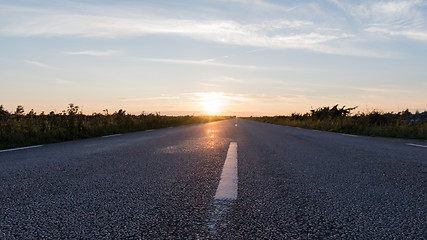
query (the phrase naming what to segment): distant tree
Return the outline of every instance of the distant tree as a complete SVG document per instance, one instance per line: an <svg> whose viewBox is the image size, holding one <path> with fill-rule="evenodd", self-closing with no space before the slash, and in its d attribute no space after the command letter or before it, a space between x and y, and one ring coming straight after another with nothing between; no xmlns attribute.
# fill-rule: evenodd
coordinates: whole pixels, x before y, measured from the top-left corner
<svg viewBox="0 0 427 240"><path fill-rule="evenodd" d="M74 115L78 114L79 110L79 107L78 106L71 103L70 103L67 108L67 111L68 115Z"/></svg>
<svg viewBox="0 0 427 240"><path fill-rule="evenodd" d="M35 113L34 109L31 109L29 113L27 113L27 116L35 116L36 115L36 111Z"/></svg>
<svg viewBox="0 0 427 240"><path fill-rule="evenodd" d="M24 107L22 105L18 105L15 111L15 114L18 115L22 115L24 112Z"/></svg>
<svg viewBox="0 0 427 240"><path fill-rule="evenodd" d="M119 111L114 114L124 116L126 112L126 110L120 109L119 110Z"/></svg>
<svg viewBox="0 0 427 240"><path fill-rule="evenodd" d="M401 112L401 114L403 117L407 117L412 115L410 111L409 110L409 109L404 110L406 111Z"/></svg>
<svg viewBox="0 0 427 240"><path fill-rule="evenodd" d="M340 118L345 117L349 115L351 111L357 108L357 106L352 108L345 108L345 106L341 107L343 108L338 108L338 103L331 108L329 106L325 107L318 108L315 110L310 110L312 118L317 120L332 119Z"/></svg>
<svg viewBox="0 0 427 240"><path fill-rule="evenodd" d="M3 105L0 105L0 118L1 118L5 117L9 115L9 112L4 109Z"/></svg>

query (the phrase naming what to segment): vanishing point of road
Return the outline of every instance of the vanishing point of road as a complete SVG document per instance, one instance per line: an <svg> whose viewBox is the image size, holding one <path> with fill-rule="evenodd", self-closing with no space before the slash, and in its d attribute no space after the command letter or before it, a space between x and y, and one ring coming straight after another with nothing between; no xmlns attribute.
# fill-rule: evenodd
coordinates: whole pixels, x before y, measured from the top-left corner
<svg viewBox="0 0 427 240"><path fill-rule="evenodd" d="M4 151L0 151L0 239L425 239L427 218L427 149L425 141L367 137L324 132L269 124L240 119L117 135Z"/></svg>

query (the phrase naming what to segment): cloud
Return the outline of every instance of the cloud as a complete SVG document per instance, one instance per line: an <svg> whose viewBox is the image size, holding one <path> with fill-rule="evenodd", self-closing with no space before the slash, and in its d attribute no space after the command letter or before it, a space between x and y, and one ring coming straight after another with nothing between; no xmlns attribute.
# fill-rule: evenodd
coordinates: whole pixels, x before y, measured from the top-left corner
<svg viewBox="0 0 427 240"><path fill-rule="evenodd" d="M64 52L64 54L69 55L80 55L97 56L108 56L115 55L121 53L121 51L112 50L98 51L86 50L88 51L84 51Z"/></svg>
<svg viewBox="0 0 427 240"><path fill-rule="evenodd" d="M211 96L215 96L219 101L225 105L230 106L237 106L243 104L271 104L294 103L299 103L307 99L307 96L302 94L275 95L255 94L239 94L235 93L215 92L195 92L193 93L189 93L185 94L191 101L195 101L197 102L204 101Z"/></svg>
<svg viewBox="0 0 427 240"><path fill-rule="evenodd" d="M353 87L352 89L358 90L366 92L383 93L392 93L403 92L407 93L410 91L402 89L397 87L391 88L393 87L374 88L369 88Z"/></svg>
<svg viewBox="0 0 427 240"><path fill-rule="evenodd" d="M231 0L241 7L234 12L220 6L231 3L214 1L219 7L213 10L215 17L203 17L203 11L197 11L193 14L184 14L185 9L151 8L138 8L130 6L125 7L97 6L89 4L80 4L78 8L65 8L61 9L28 7L22 7L10 5L3 5L0 9L0 21L4 22L0 27L0 34L11 36L37 36L60 37L65 36L91 38L131 38L149 35L171 35L185 37L200 41L239 46L245 46L266 49L299 49L330 54L341 55L376 57L390 57L391 54L386 54L357 43L375 41L374 33L391 36L404 36L413 40L426 41L425 13L418 6L425 6L424 2L415 0L409 1L380 2L374 1L361 2L329 0L342 10L341 12L331 12L329 7L315 2L298 2L292 7L259 0ZM86 50L88 51L68 52L64 54L75 55L109 56L120 52L111 50L102 51ZM264 14L248 19L242 12L247 8L256 9L262 9ZM266 13L275 9L282 13L267 14ZM196 9L206 9L199 6L192 6ZM345 47L341 47L342 42Z"/></svg>
<svg viewBox="0 0 427 240"><path fill-rule="evenodd" d="M416 7L421 6L426 4L419 0L408 0L386 1L361 1L357 2L353 1L331 0L329 1L333 3L342 9L349 12L352 16L360 18L373 18L380 19L386 17L386 16L394 18L409 17L413 11L417 11Z"/></svg>
<svg viewBox="0 0 427 240"><path fill-rule="evenodd" d="M241 79L236 78L228 76L222 76L224 77L215 78L210 80L210 81L215 82L225 82L230 83L228 82L240 83L244 83L245 81Z"/></svg>
<svg viewBox="0 0 427 240"><path fill-rule="evenodd" d="M398 1L368 1L357 4L353 2L330 0L338 6L344 11L348 13L359 26L361 30L367 33L375 33L380 36L386 36L383 39L389 40L392 36L404 37L413 40L427 42L427 30L425 14L425 8L427 4L425 1L416 0ZM368 36L364 36L364 39L371 40ZM378 35L374 37L378 39Z"/></svg>
<svg viewBox="0 0 427 240"><path fill-rule="evenodd" d="M373 5L373 11L379 13L383 13L387 15L406 14L410 13L411 10L415 7L421 3L421 1L419 0L413 0L409 1L403 1L383 2L374 2Z"/></svg>
<svg viewBox="0 0 427 240"><path fill-rule="evenodd" d="M22 62L35 66L46 69L54 69L56 68L47 64L42 63L37 61L27 60L22 60Z"/></svg>
<svg viewBox="0 0 427 240"><path fill-rule="evenodd" d="M198 83L203 86L209 87L213 88L211 87L220 87L221 85L209 83L203 82Z"/></svg>
<svg viewBox="0 0 427 240"><path fill-rule="evenodd" d="M36 8L10 7L0 11L0 20L8 20L0 28L0 34L11 36L66 36L100 38L116 38L137 37L152 34L185 36L197 40L232 45L266 48L305 49L335 54L339 51L331 51L320 46L333 40L349 38L349 35L342 32L328 31L318 26L311 21L290 19L271 19L259 21L252 23L241 23L236 20L220 19L177 18L166 15L157 15L149 13L131 12L125 15L119 10L105 8L101 11L92 9L84 13L80 13L72 10L42 9L38 13ZM81 51L83 52L67 52L67 54L96 55L96 56L114 54L114 52ZM253 4L271 6L268 2L260 1L249 1Z"/></svg>
<svg viewBox="0 0 427 240"><path fill-rule="evenodd" d="M63 13L61 14L48 14L44 16L38 16L28 20L19 21L12 26L0 29L3 34L15 36L71 36L116 38L140 36L150 34L161 34L180 35L189 37L198 40L234 45L275 48L285 48L316 49L312 46L332 40L347 37L345 34L338 34L313 32L303 33L292 33L290 32L278 34L269 34L269 32L285 28L289 31L301 24L309 24L307 23L285 21L277 22L266 22L258 24L241 24L235 21L225 20L213 20L201 21L193 19L175 19L156 16L147 17L121 18L106 16L87 15ZM78 52L79 54L94 55L102 53L90 51Z"/></svg>
<svg viewBox="0 0 427 240"><path fill-rule="evenodd" d="M237 3L243 6L248 7L254 8L258 10L262 9L263 10L270 11L274 10L275 11L281 11L288 12L294 9L296 7L287 7L280 5L271 3L271 2L260 0L212 0L217 2L219 1L228 3Z"/></svg>
<svg viewBox="0 0 427 240"><path fill-rule="evenodd" d="M306 95L299 94L279 95L275 95L255 94L250 94L252 95L247 95L246 98L249 102L250 101L255 104L261 103L262 104L273 104L292 103L299 103L307 99Z"/></svg>
<svg viewBox="0 0 427 240"><path fill-rule="evenodd" d="M215 59L196 60L178 59L174 59L154 58L139 58L140 61L159 63L183 64L198 65L212 66L221 67L235 68L248 69L258 69L256 70L264 69L264 67L257 66L253 65L242 65L232 64L222 63L215 61Z"/></svg>
<svg viewBox="0 0 427 240"><path fill-rule="evenodd" d="M136 60L147 62L159 63L178 64L199 65L216 67L235 68L239 69L256 70L268 70L291 71L307 71L312 69L293 67L285 67L279 66L281 67L270 66L248 65L243 65L227 63L219 62L214 59L197 60L181 59L158 58L139 58Z"/></svg>
<svg viewBox="0 0 427 240"><path fill-rule="evenodd" d="M154 97L143 97L125 98L120 98L119 101L124 102L138 102L151 101L168 100L177 100L181 98L177 96L172 96L164 94L162 94L162 95Z"/></svg>
<svg viewBox="0 0 427 240"><path fill-rule="evenodd" d="M375 27L371 27L364 30L367 32L378 33L385 34L391 36L399 36L404 37L410 39L427 42L427 31L411 30L397 30L397 31L384 28Z"/></svg>

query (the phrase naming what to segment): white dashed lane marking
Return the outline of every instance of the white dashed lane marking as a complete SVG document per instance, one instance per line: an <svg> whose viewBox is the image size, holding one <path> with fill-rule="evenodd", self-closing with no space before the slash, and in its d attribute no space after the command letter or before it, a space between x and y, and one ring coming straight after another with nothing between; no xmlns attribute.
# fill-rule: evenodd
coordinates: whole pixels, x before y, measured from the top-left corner
<svg viewBox="0 0 427 240"><path fill-rule="evenodd" d="M237 200L237 186L238 182L237 175L237 142L231 142L228 151L221 176L221 179L218 188L216 192L215 199L220 200L230 199L231 200Z"/></svg>
<svg viewBox="0 0 427 240"><path fill-rule="evenodd" d="M114 134L112 135L102 136L102 138L107 138L114 137L122 135L123 134Z"/></svg>
<svg viewBox="0 0 427 240"><path fill-rule="evenodd" d="M7 152L21 150L29 149L34 148L38 148L44 146L42 145L35 145L37 146L33 146L23 147L10 149L0 150L0 154L2 152Z"/></svg>
<svg viewBox="0 0 427 240"><path fill-rule="evenodd" d="M406 143L406 145L417 147L427 148L427 146L425 145L414 144L410 143Z"/></svg>
<svg viewBox="0 0 427 240"><path fill-rule="evenodd" d="M340 134L344 136L355 137L359 137L357 135L349 134Z"/></svg>
<svg viewBox="0 0 427 240"><path fill-rule="evenodd" d="M238 182L238 178L237 171L238 173L237 156L237 142L231 142L229 147L224 165L221 176L220 182L213 200L211 212L209 219L207 220L209 229L210 229L212 235L216 236L218 227L225 226L229 224L227 220L226 220L231 208L235 203L237 198Z"/></svg>

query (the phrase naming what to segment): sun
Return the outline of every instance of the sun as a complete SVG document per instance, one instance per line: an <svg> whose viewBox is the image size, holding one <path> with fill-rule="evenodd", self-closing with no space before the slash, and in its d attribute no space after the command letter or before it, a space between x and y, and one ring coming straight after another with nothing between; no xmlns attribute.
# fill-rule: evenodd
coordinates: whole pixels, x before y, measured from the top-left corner
<svg viewBox="0 0 427 240"><path fill-rule="evenodd" d="M211 92L207 93L199 94L199 103L202 109L206 114L210 115L214 115L220 113L224 104L224 97L221 93Z"/></svg>

